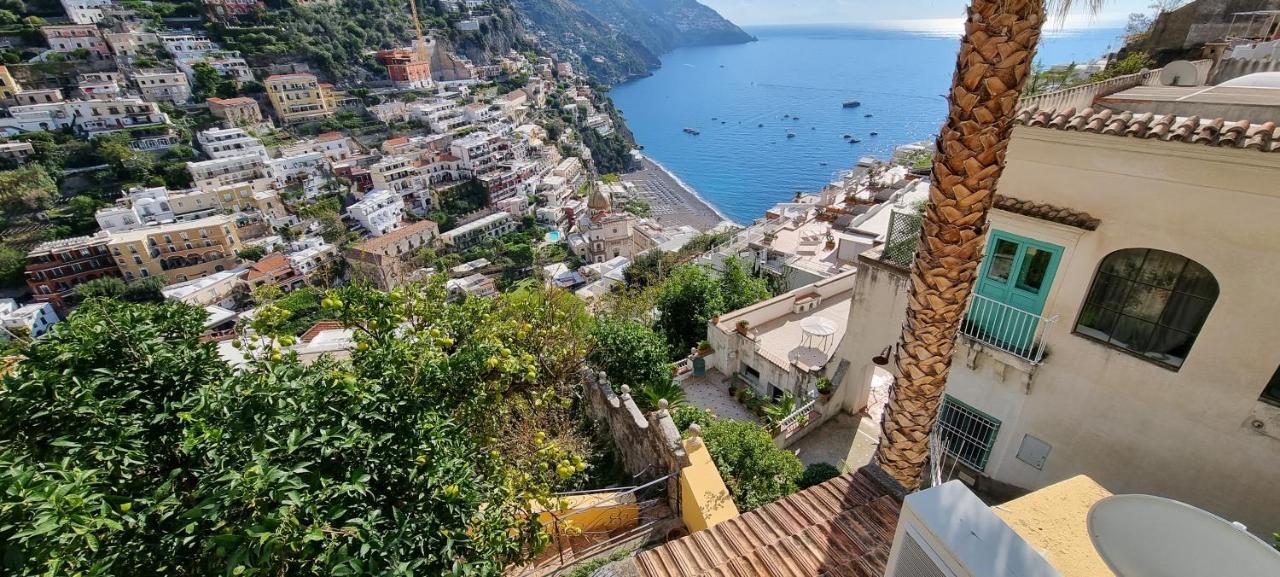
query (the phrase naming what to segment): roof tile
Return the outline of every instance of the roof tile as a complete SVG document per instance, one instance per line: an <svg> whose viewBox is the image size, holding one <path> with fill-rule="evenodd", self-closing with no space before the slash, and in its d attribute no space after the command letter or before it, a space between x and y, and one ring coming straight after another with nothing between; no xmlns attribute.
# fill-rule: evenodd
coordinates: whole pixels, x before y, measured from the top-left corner
<svg viewBox="0 0 1280 577"><path fill-rule="evenodd" d="M1199 116L1179 117L1149 113L1119 112L1104 108L1088 108L1078 111L1072 106L1063 110L1030 108L1021 111L1014 119L1017 124L1032 127L1043 127L1066 131L1078 131L1110 135L1184 142L1226 148L1252 149L1267 152L1280 152L1280 130L1274 121L1255 125L1246 120L1230 121L1220 118L1203 119Z"/></svg>

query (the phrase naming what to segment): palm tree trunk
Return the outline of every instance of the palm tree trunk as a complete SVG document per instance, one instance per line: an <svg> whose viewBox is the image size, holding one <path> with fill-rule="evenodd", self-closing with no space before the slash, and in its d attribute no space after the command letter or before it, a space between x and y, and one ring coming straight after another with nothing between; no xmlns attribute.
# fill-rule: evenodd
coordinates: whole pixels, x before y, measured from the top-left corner
<svg viewBox="0 0 1280 577"><path fill-rule="evenodd" d="M929 199L912 269L907 313L896 354L897 375L881 425L883 434L875 457L880 466L910 491L919 486L928 453L929 434L936 418L951 364L953 346L977 272L987 228L987 217L1002 168L1019 95L1029 74L1045 16L1045 0L971 0L953 80L948 117L937 141Z"/></svg>

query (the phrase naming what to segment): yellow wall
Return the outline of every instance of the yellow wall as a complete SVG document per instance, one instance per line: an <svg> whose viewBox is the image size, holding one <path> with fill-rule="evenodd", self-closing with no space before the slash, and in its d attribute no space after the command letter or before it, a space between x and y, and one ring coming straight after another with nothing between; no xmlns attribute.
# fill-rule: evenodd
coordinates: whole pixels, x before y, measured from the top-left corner
<svg viewBox="0 0 1280 577"><path fill-rule="evenodd" d="M228 218L213 217L149 230L142 233L135 231L116 236L108 245L125 278L135 280L143 278L142 269L146 269L149 276L163 276L170 284L202 277L223 270L234 268L237 263L236 251L241 247L235 224ZM200 256L206 260L197 264L165 270L161 261L177 256L186 257L192 255ZM173 251L168 250L170 245L164 238L167 234L172 241ZM186 248L187 241L193 245L191 249ZM153 247L157 252L156 256L151 256ZM200 236L202 231L207 232L207 237ZM215 253L220 258L208 258ZM187 239L182 238L182 233L187 233ZM154 245L148 240L155 240Z"/></svg>
<svg viewBox="0 0 1280 577"><path fill-rule="evenodd" d="M737 517L739 513L706 447L700 442L685 440L684 445L691 464L683 468L680 475L681 513L682 519L690 532L702 531L723 522Z"/></svg>
<svg viewBox="0 0 1280 577"><path fill-rule="evenodd" d="M4 66L0 66L0 99L10 99L22 91L21 87Z"/></svg>
<svg viewBox="0 0 1280 577"><path fill-rule="evenodd" d="M325 97L324 91L314 76L307 77L292 77L266 81L266 88L276 114L284 122L291 122L314 118L326 117L332 113L332 109ZM310 107L310 110L297 110L299 107Z"/></svg>
<svg viewBox="0 0 1280 577"><path fill-rule="evenodd" d="M563 497L564 505L554 516L548 512L539 513L538 520L543 526L554 530L555 526L553 522L558 517L562 534L567 527L588 532L605 532L621 529L629 529L638 526L639 508L635 501L634 494L622 494L606 491Z"/></svg>

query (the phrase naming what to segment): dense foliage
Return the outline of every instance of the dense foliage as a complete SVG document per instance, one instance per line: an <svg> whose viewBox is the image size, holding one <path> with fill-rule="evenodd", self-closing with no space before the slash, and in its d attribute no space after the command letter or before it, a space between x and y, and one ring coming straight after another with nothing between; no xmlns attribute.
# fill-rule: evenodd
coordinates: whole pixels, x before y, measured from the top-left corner
<svg viewBox="0 0 1280 577"><path fill-rule="evenodd" d="M799 489L803 489L817 485L840 475L839 469L828 463L814 463L805 467L803 472L797 481L797 485Z"/></svg>
<svg viewBox="0 0 1280 577"><path fill-rule="evenodd" d="M550 490L571 487L588 466L582 456L588 445L573 414L580 397L577 374L586 353L589 316L571 295L522 290L495 299L446 304L441 283L389 293L351 287L324 295L321 305L354 330L357 344L349 362L325 358L306 365L290 349L295 337L281 329L292 313L271 303L263 306L252 323L254 337L235 342L248 359L240 370L231 370L200 337L205 312L182 304L137 305L109 299L91 299L49 335L20 351L26 357L0 387L0 555L6 575L341 575L345 574L496 575L547 542L532 513L538 506L556 506Z"/></svg>
<svg viewBox="0 0 1280 577"><path fill-rule="evenodd" d="M796 480L801 476L803 466L797 457L790 452L777 447L768 431L756 423L729 419L710 419L706 425L701 425L703 439L735 503L742 512L751 510L795 492L797 488Z"/></svg>
<svg viewBox="0 0 1280 577"><path fill-rule="evenodd" d="M675 268L659 289L656 302L660 315L657 322L658 329L668 341L670 354L674 358L686 355L695 344L706 337L707 323L713 317L766 299L771 296L768 286L762 279L752 276L740 259L732 257L725 260L724 269L718 276L708 268L697 265L683 265Z"/></svg>
<svg viewBox="0 0 1280 577"><path fill-rule="evenodd" d="M592 333L595 343L588 359L594 367L607 373L614 388L627 385L635 389L654 384L660 384L671 381L671 365L667 360L667 345L663 338L646 325L634 320L617 320L608 319L599 321Z"/></svg>

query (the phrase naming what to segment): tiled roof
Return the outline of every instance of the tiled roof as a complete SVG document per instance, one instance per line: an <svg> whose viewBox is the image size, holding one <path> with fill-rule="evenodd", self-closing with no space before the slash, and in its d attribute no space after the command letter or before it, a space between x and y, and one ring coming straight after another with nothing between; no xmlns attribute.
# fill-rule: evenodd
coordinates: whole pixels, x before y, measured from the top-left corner
<svg viewBox="0 0 1280 577"><path fill-rule="evenodd" d="M1280 127L1273 121L1255 124L1247 120L1227 121L1221 118L1182 117L1149 113L1119 112L1109 109L1086 108L1078 112L1071 107L1059 112L1053 109L1027 109L1017 115L1015 122L1024 126L1052 128L1065 131L1076 131L1100 134L1201 144L1226 148L1251 149L1266 152L1280 152Z"/></svg>
<svg viewBox="0 0 1280 577"><path fill-rule="evenodd" d="M635 559L641 577L754 577L788 577L827 576L882 577L892 542L901 504L864 471L840 476L705 530L638 554Z"/></svg>
<svg viewBox="0 0 1280 577"><path fill-rule="evenodd" d="M252 282L269 274L273 274L281 269L289 267L290 263L282 253L276 252L265 256L251 266L246 275L246 281Z"/></svg>
<svg viewBox="0 0 1280 577"><path fill-rule="evenodd" d="M1059 223L1090 231L1096 230L1101 221L1088 213L1049 204L1023 200L997 194L994 200L994 207L1005 211Z"/></svg>
<svg viewBox="0 0 1280 577"><path fill-rule="evenodd" d="M321 333L326 331L343 329L342 323L331 320L318 321L318 322L311 327L301 336L299 340L304 343L309 343L317 337Z"/></svg>
<svg viewBox="0 0 1280 577"><path fill-rule="evenodd" d="M211 97L206 99L207 101L213 103L226 106L256 104L256 101L248 97L237 97L226 99Z"/></svg>
<svg viewBox="0 0 1280 577"><path fill-rule="evenodd" d="M321 142L325 142L337 140L344 138L343 134L338 132L330 131L317 136L317 140Z"/></svg>

